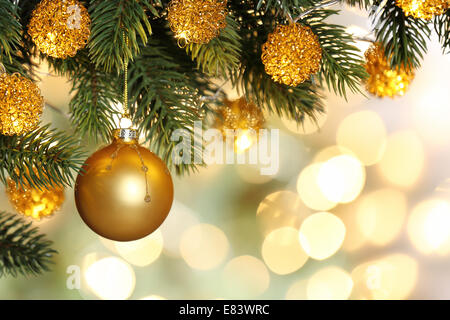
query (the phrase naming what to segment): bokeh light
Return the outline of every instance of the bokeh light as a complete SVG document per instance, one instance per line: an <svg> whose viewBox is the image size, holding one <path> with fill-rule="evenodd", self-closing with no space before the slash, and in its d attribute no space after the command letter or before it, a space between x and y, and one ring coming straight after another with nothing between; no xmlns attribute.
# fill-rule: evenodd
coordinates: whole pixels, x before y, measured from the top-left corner
<svg viewBox="0 0 450 320"><path fill-rule="evenodd" d="M297 121L285 118L282 118L283 125L290 131L296 134L303 135L307 135L312 134L320 130L326 122L328 114L328 110L325 108L324 112L320 113L317 113L315 119L311 117L307 116L304 120L302 124L298 124Z"/></svg>
<svg viewBox="0 0 450 320"><path fill-rule="evenodd" d="M349 149L342 146L336 145L332 145L320 150L320 151L315 154L313 159L312 162L315 163L325 162L329 160L334 157L342 155L347 155L352 156L356 158L357 157L355 153L354 153Z"/></svg>
<svg viewBox="0 0 450 320"><path fill-rule="evenodd" d="M418 275L418 265L416 261L407 255L401 254L393 254L380 259L367 262L356 267L352 272L352 278L355 285L353 299L375 300L390 299L388 300L407 299L416 284Z"/></svg>
<svg viewBox="0 0 450 320"><path fill-rule="evenodd" d="M346 230L344 223L336 216L327 212L320 212L312 215L305 219L301 226L299 234L299 238L301 245L308 255L310 257L317 260L322 260L328 258L338 251L344 241Z"/></svg>
<svg viewBox="0 0 450 320"><path fill-rule="evenodd" d="M261 226L264 235L265 235L274 230L283 227L292 227L297 229L300 227L302 220L312 212L305 206L297 193L286 190L271 193L262 200L257 209L257 219Z"/></svg>
<svg viewBox="0 0 450 320"><path fill-rule="evenodd" d="M167 298L157 295L150 295L145 297L144 297L139 300L167 300Z"/></svg>
<svg viewBox="0 0 450 320"><path fill-rule="evenodd" d="M378 165L379 171L386 180L394 185L402 187L409 187L414 185L418 180L423 170L425 160L423 144L414 132L410 131L400 131L389 136L387 140L386 150L381 160Z"/></svg>
<svg viewBox="0 0 450 320"><path fill-rule="evenodd" d="M180 243L180 251L183 258L191 268L201 270L210 270L219 266L225 259L229 250L228 240L224 232L217 227L209 224L200 224L190 228L183 233Z"/></svg>
<svg viewBox="0 0 450 320"><path fill-rule="evenodd" d="M92 263L85 269L84 277L89 287L95 295L102 299L122 300L130 297L134 290L135 286L135 276L134 271L126 262L119 258L115 257L106 257Z"/></svg>
<svg viewBox="0 0 450 320"><path fill-rule="evenodd" d="M385 188L371 192L360 199L356 211L356 217L361 234L371 243L380 246L388 244L398 236L404 223L407 209L407 199L405 194L394 189Z"/></svg>
<svg viewBox="0 0 450 320"><path fill-rule="evenodd" d="M322 211L326 211L336 206L336 202L330 201L323 193L318 183L318 177L322 167L322 163L317 163L308 166L302 170L298 178L297 183L297 190L300 197L306 206L314 210Z"/></svg>
<svg viewBox="0 0 450 320"><path fill-rule="evenodd" d="M298 229L290 227L284 227L272 231L264 240L262 247L262 256L264 261L271 271L277 274L284 275L294 272L301 268L305 264L308 259L308 255L306 254L299 241Z"/></svg>
<svg viewBox="0 0 450 320"><path fill-rule="evenodd" d="M302 279L291 284L286 293L285 298L287 300L307 300L307 285L308 281L304 279Z"/></svg>
<svg viewBox="0 0 450 320"><path fill-rule="evenodd" d="M357 158L347 155L340 155L332 158L324 163L320 168L317 178L317 184L325 197L332 202L347 203L352 201L359 195L363 188L365 183L365 170L361 163Z"/></svg>
<svg viewBox="0 0 450 320"><path fill-rule="evenodd" d="M235 258L228 262L223 271L223 284L231 299L243 299L256 298L262 294L268 289L270 282L270 276L268 271L263 262L255 257L248 255L244 255Z"/></svg>
<svg viewBox="0 0 450 320"><path fill-rule="evenodd" d="M353 283L351 276L344 270L338 267L333 266L322 269L312 275L307 284L307 298L310 300L344 300L348 299L352 291Z"/></svg>
<svg viewBox="0 0 450 320"><path fill-rule="evenodd" d="M377 163L381 158L384 152L386 145L386 130L383 121L379 115L372 111L361 111L349 115L342 121L337 131L337 144L349 149L354 152L360 161L367 166Z"/></svg>
<svg viewBox="0 0 450 320"><path fill-rule="evenodd" d="M441 199L431 199L419 203L413 210L408 221L408 231L409 237L414 246L421 252L425 254L431 254L446 255L450 253L450 204L447 200Z"/></svg>
<svg viewBox="0 0 450 320"><path fill-rule="evenodd" d="M149 265L158 259L163 249L163 238L160 230L156 230L155 232L141 239L135 241L125 242L115 242L115 247L118 254L128 262L136 266L140 266L141 267Z"/></svg>

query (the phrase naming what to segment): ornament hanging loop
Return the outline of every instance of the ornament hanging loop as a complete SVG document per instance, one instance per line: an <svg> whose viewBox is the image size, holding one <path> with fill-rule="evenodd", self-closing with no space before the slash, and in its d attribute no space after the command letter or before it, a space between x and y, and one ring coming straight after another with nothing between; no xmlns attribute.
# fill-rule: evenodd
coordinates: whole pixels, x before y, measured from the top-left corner
<svg viewBox="0 0 450 320"><path fill-rule="evenodd" d="M123 112L122 119L125 118L130 118L128 106L128 67L129 59L127 53L124 53L124 83L123 104ZM127 36L126 36L124 31L123 35L123 39L126 44L126 48L128 49L129 44L129 40Z"/></svg>

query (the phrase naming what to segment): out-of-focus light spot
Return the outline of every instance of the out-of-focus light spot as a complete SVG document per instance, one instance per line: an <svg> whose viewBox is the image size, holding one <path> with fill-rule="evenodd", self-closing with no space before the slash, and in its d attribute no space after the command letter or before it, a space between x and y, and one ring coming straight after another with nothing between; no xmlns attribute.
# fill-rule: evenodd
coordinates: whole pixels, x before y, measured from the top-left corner
<svg viewBox="0 0 450 320"><path fill-rule="evenodd" d="M352 156L346 155L342 155L330 159L321 166L317 178L317 184L325 197L330 201L334 202L347 203L352 201L359 195L365 184L365 170L360 161Z"/></svg>
<svg viewBox="0 0 450 320"><path fill-rule="evenodd" d="M381 158L384 152L386 145L386 130L383 121L379 115L372 111L360 111L352 114L346 117L341 123L337 132L337 144L353 151L363 164L368 166L377 163Z"/></svg>
<svg viewBox="0 0 450 320"><path fill-rule="evenodd" d="M301 246L298 237L298 230L291 227L285 227L272 231L265 239L262 246L262 256L264 261L271 271L277 274L283 275L291 273L298 270L306 263L308 256Z"/></svg>
<svg viewBox="0 0 450 320"><path fill-rule="evenodd" d="M301 226L299 234L299 238L301 245L308 255L310 257L317 260L322 260L331 256L338 251L344 241L346 230L344 223L336 216L330 213L325 212L321 212L312 215L305 219Z"/></svg>
<svg viewBox="0 0 450 320"><path fill-rule="evenodd" d="M180 254L179 248L180 246L181 237L184 231L193 226L198 224L198 220L192 210L183 204L177 201L174 201L170 212L167 218L164 222L160 228L163 236L164 242L164 253L170 256L178 257Z"/></svg>
<svg viewBox="0 0 450 320"><path fill-rule="evenodd" d="M389 137L388 138L385 152L378 166L380 172L385 179L396 186L405 187L413 186L418 180L423 170L425 158L424 149L422 143L415 133L410 131L402 131L394 134Z"/></svg>
<svg viewBox="0 0 450 320"><path fill-rule="evenodd" d="M268 167L268 166L260 164L242 164L244 165L240 165L236 166L237 173L243 181L254 184L262 184L266 183L270 181L274 178L274 175L265 175L261 174L261 168Z"/></svg>
<svg viewBox="0 0 450 320"><path fill-rule="evenodd" d="M414 109L414 121L420 133L426 140L428 144L432 144L438 146L446 146L450 141L450 109L448 106L448 101L450 101L450 91L445 83L436 82L432 86L426 85L420 94L416 94L411 102L413 103Z"/></svg>
<svg viewBox="0 0 450 320"><path fill-rule="evenodd" d="M270 283L270 276L266 267L262 261L252 256L244 255L235 258L228 262L223 271L223 279L224 285L228 292L231 298L238 299L253 298L258 296L265 292L268 288Z"/></svg>
<svg viewBox="0 0 450 320"><path fill-rule="evenodd" d="M348 299L352 291L353 283L351 276L344 270L338 267L327 267L320 270L314 274L312 276L308 281L307 286L307 298L310 300L344 300Z"/></svg>
<svg viewBox="0 0 450 320"><path fill-rule="evenodd" d="M128 262L132 264L140 267L149 265L158 259L163 249L163 238L160 230L156 230L155 232L141 239L135 241L125 242L115 242L115 246L118 253Z"/></svg>
<svg viewBox="0 0 450 320"><path fill-rule="evenodd" d="M388 244L397 237L401 230L405 219L407 207L407 198L403 193L393 189L381 189L370 193L361 198L358 204L356 213L357 217L358 226L365 238L371 243L380 246Z"/></svg>
<svg viewBox="0 0 450 320"><path fill-rule="evenodd" d="M307 298L307 292L306 294L307 288L307 280L300 280L296 282L295 282L291 285L287 291L285 296L286 300L306 300Z"/></svg>
<svg viewBox="0 0 450 320"><path fill-rule="evenodd" d="M416 261L407 255L401 254L393 254L386 257L359 265L352 272L352 278L355 285L352 298L356 299L373 300L383 300L381 299L397 300L406 299L410 294L416 285L418 273L418 265Z"/></svg>
<svg viewBox="0 0 450 320"><path fill-rule="evenodd" d="M259 205L257 211L257 218L265 235L274 230L283 227L292 227L298 229L303 219L311 213L309 209L305 206L297 193L290 191L279 191L270 194L263 199Z"/></svg>
<svg viewBox="0 0 450 320"><path fill-rule="evenodd" d="M414 246L421 252L425 254L430 254L435 253L439 255L446 255L450 253L450 204L448 201L440 199L431 199L418 204L413 210L409 218L408 225L408 231L409 237Z"/></svg>
<svg viewBox="0 0 450 320"><path fill-rule="evenodd" d="M344 155L349 155L355 157L357 157L355 153L354 153L350 150L349 149L342 146L334 145L335 146L330 146L323 149L316 153L314 157L312 162L315 163L325 162L337 156Z"/></svg>
<svg viewBox="0 0 450 320"><path fill-rule="evenodd" d="M219 266L224 260L228 254L229 246L227 238L223 231L215 226L207 224L200 224L190 228L183 233L180 244L180 251L183 258L190 267L199 270L210 270Z"/></svg>
<svg viewBox="0 0 450 320"><path fill-rule="evenodd" d="M107 300L111 299L114 300L122 300L130 297L135 287L135 275L133 270L124 260L114 257L107 257L97 261L88 266L84 274L85 280L90 288L99 298Z"/></svg>
<svg viewBox="0 0 450 320"><path fill-rule="evenodd" d="M254 136L245 131L243 131L236 139L235 144L237 154L238 153L242 153L249 149L256 141Z"/></svg>
<svg viewBox="0 0 450 320"><path fill-rule="evenodd" d="M312 134L320 130L326 122L328 114L328 110L324 110L324 112L316 114L316 118L314 119L308 116L303 120L303 123L299 123L294 120L283 118L282 117L282 121L285 127L290 131L296 134L303 135L307 135Z"/></svg>
<svg viewBox="0 0 450 320"><path fill-rule="evenodd" d="M150 295L145 297L144 297L139 300L167 300L167 298L157 295Z"/></svg>
<svg viewBox="0 0 450 320"><path fill-rule="evenodd" d="M318 177L322 167L322 163L319 163L310 165L303 169L298 178L297 183L297 190L300 197L306 206L314 210L326 211L336 206L336 202L331 201L324 195L319 186L318 181Z"/></svg>

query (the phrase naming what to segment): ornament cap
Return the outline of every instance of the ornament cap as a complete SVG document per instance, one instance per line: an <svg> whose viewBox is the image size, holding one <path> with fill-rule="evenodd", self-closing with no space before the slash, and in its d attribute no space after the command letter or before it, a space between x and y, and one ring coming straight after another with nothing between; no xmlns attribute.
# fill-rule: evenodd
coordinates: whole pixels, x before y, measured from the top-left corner
<svg viewBox="0 0 450 320"><path fill-rule="evenodd" d="M116 129L113 131L113 135L115 139L120 139L125 141L129 141L136 140L137 138L137 130L129 128L119 128L121 129Z"/></svg>

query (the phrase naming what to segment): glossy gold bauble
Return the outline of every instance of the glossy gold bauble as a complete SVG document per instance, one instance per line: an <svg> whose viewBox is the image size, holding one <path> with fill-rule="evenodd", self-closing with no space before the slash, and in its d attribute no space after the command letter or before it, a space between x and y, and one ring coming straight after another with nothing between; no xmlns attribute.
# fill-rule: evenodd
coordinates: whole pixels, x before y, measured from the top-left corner
<svg viewBox="0 0 450 320"><path fill-rule="evenodd" d="M18 186L13 180L8 178L6 192L9 200L17 212L31 218L38 220L45 217L49 217L59 210L64 200L64 189L58 186L47 189L45 188L34 188L25 183L21 186Z"/></svg>
<svg viewBox="0 0 450 320"><path fill-rule="evenodd" d="M38 87L30 80L16 73L11 75L3 72L0 76L0 134L7 135L19 135L27 133L33 130L38 126L44 105L44 100Z"/></svg>
<svg viewBox="0 0 450 320"><path fill-rule="evenodd" d="M396 5L401 8L406 16L411 16L415 18L419 18L429 20L433 18L434 16L443 14L450 6L450 0L396 0Z"/></svg>
<svg viewBox="0 0 450 320"><path fill-rule="evenodd" d="M42 0L32 12L32 16L28 25L28 33L41 52L46 54L55 58L64 58L76 56L77 51L85 47L90 35L90 27L91 21L87 10L81 3L76 0Z"/></svg>
<svg viewBox="0 0 450 320"><path fill-rule="evenodd" d="M272 76L272 79L276 82L291 86L297 86L301 83L309 79L311 75L316 73L320 68L322 56L322 50L318 38L309 27L297 23L293 23L288 25L278 25L273 33L269 34L267 42L262 47L262 61L265 67L266 73Z"/></svg>
<svg viewBox="0 0 450 320"><path fill-rule="evenodd" d="M227 0L173 0L169 3L168 10L168 14L167 18L172 31L174 32L176 38L187 43L207 43L211 40L219 35L221 29L226 28L227 4Z"/></svg>
<svg viewBox="0 0 450 320"><path fill-rule="evenodd" d="M410 83L414 78L414 71L401 67L395 69L391 68L388 60L385 55L383 46L379 43L375 43L365 52L366 64L365 66L366 70L369 74L369 78L367 79L366 86L367 91L376 96L381 97L388 97L392 98L396 96L403 96L408 89Z"/></svg>
<svg viewBox="0 0 450 320"><path fill-rule="evenodd" d="M127 130L116 130L111 144L99 150L87 159L83 167L84 172L80 173L77 178L75 188L75 199L78 212L86 224L95 232L101 236L116 241L133 241L149 235L161 225L170 211L174 195L172 178L164 162L158 157L147 149L139 145L136 139L125 137Z"/></svg>

